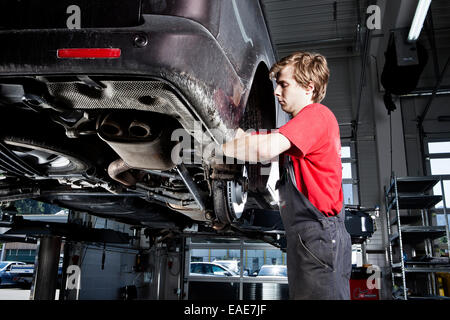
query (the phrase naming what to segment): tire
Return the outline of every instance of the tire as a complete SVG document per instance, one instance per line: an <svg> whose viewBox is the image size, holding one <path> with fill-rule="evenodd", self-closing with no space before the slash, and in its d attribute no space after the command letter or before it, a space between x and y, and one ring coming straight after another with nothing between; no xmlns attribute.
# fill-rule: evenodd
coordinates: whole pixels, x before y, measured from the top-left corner
<svg viewBox="0 0 450 320"><path fill-rule="evenodd" d="M244 131L250 129L273 129L275 125L271 120L272 114L268 113L267 119L264 119L261 110L270 110L270 106L266 90L263 91L259 85L255 82L250 92L243 118L241 122L241 127ZM252 192L265 192L266 186L269 176L261 174L261 169L270 167L271 163L264 165L260 163L256 164L246 164L246 168L248 173L248 177L249 181L248 190Z"/></svg>
<svg viewBox="0 0 450 320"><path fill-rule="evenodd" d="M245 110L239 126L244 130L253 129L271 129L275 128L275 108L272 83L269 81L263 68L258 68L254 78L254 82L250 91ZM227 225L238 219L229 208L229 203L226 180L214 180L212 183L214 208L217 218L221 224ZM245 164L248 180L246 191L250 193L258 193L263 194L267 193L266 185L268 181L269 175L260 174L262 169L271 167L271 163L264 165L259 163L257 164ZM259 204L263 206L269 206L265 199L263 204Z"/></svg>

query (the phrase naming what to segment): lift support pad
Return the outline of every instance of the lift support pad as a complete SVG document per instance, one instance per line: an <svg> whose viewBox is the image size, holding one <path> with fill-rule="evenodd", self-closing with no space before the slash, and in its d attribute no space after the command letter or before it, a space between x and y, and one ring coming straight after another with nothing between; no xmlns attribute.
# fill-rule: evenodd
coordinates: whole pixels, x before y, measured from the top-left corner
<svg viewBox="0 0 450 320"><path fill-rule="evenodd" d="M94 229L71 223L62 223L52 222L32 221L26 220L21 216L4 213L0 217L0 227L11 228L11 229L4 233L3 237L7 240L10 235L25 235L27 240L27 237L32 237L37 238L45 236L57 236L72 240L73 241L84 242L117 243L124 244L128 243L133 238L128 234L108 229ZM15 241L21 238L15 237Z"/></svg>

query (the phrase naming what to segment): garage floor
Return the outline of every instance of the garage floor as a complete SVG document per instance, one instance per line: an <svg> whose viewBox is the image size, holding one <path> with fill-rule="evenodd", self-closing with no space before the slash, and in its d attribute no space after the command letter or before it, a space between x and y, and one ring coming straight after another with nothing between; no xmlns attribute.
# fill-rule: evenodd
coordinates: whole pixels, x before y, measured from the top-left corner
<svg viewBox="0 0 450 320"><path fill-rule="evenodd" d="M13 287L8 287L10 288L0 288L0 300L29 300L30 294L30 290L28 289L17 288ZM56 290L55 300L57 300L59 296L59 290Z"/></svg>

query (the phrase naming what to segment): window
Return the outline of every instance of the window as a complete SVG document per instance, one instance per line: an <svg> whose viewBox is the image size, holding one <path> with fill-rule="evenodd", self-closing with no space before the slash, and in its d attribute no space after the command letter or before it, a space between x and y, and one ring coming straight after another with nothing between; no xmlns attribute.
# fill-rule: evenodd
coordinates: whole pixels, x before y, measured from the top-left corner
<svg viewBox="0 0 450 320"><path fill-rule="evenodd" d="M6 260L13 261L22 261L28 263L34 263L35 259L36 251L35 249L6 249L6 257L5 255Z"/></svg>
<svg viewBox="0 0 450 320"><path fill-rule="evenodd" d="M212 266L210 265L203 265L203 273L208 275L212 275L214 273L212 269Z"/></svg>
<svg viewBox="0 0 450 320"><path fill-rule="evenodd" d="M197 273L201 274L204 273L203 269L203 265L201 264L191 264L190 272L193 273Z"/></svg>
<svg viewBox="0 0 450 320"><path fill-rule="evenodd" d="M450 158L446 158L442 159L430 159L430 163L431 171L432 175L443 175L450 174Z"/></svg>
<svg viewBox="0 0 450 320"><path fill-rule="evenodd" d="M220 237L215 236L202 238L198 237L186 238L186 246L189 250L185 258L185 271L188 275L184 284L184 291L188 299L211 300L221 300L225 299L240 300L285 300L289 299L286 268L286 253L260 240L240 238ZM269 269L271 270L259 274L260 270Z"/></svg>
<svg viewBox="0 0 450 320"><path fill-rule="evenodd" d="M344 204L351 205L359 203L358 196L358 189L356 174L356 162L352 156L352 149L350 144L343 144L341 150L342 172L342 177L344 200Z"/></svg>
<svg viewBox="0 0 450 320"><path fill-rule="evenodd" d="M199 271L193 271L192 266L199 265L194 262L209 262L224 266L229 270L239 275L240 273L240 257L241 253L239 249L208 248L208 244L204 243L205 248L199 248L203 245L197 242L194 248L190 250L191 258L190 257L191 267L191 272L200 273ZM243 270L244 274L252 275L256 275L263 265L286 265L286 254L280 250L272 247L268 245L262 249L253 248L254 244L246 241L243 250Z"/></svg>
<svg viewBox="0 0 450 320"><path fill-rule="evenodd" d="M427 144L428 149L427 160L427 165L429 174L434 175L440 176L443 178L444 192L442 192L441 184L439 182L433 189L433 193L437 195L444 195L446 207L449 208L450 206L450 141L429 141ZM437 220L437 225L445 225L445 218L442 212L438 212L436 216ZM440 201L435 207L437 209L442 209L444 205L444 201Z"/></svg>
<svg viewBox="0 0 450 320"><path fill-rule="evenodd" d="M428 144L429 152L430 154L449 153L450 153L450 142L429 142Z"/></svg>
<svg viewBox="0 0 450 320"><path fill-rule="evenodd" d="M214 265L212 267L211 265L212 271L212 273L215 275L219 275L223 276L227 275L227 271L224 269L218 266Z"/></svg>

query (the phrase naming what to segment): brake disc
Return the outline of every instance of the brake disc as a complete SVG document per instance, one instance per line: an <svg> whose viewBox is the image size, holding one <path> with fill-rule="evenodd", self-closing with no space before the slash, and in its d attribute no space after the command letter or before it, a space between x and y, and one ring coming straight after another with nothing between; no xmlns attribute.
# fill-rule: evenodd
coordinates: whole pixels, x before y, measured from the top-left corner
<svg viewBox="0 0 450 320"><path fill-rule="evenodd" d="M226 188L228 209L232 219L233 218L236 220L240 219L244 210L245 205L247 201L247 192L245 187L246 181L248 177L246 168L243 166L242 182L234 181L227 181Z"/></svg>
<svg viewBox="0 0 450 320"><path fill-rule="evenodd" d="M234 221L240 219L244 210L247 199L247 172L244 165L240 181L232 180L233 181L215 180L213 181L214 197L214 203L215 213L217 218L221 224L229 224Z"/></svg>

